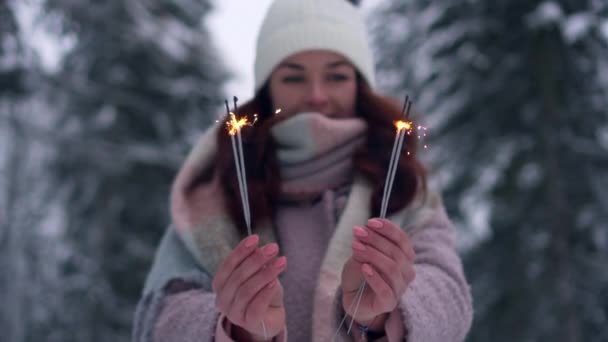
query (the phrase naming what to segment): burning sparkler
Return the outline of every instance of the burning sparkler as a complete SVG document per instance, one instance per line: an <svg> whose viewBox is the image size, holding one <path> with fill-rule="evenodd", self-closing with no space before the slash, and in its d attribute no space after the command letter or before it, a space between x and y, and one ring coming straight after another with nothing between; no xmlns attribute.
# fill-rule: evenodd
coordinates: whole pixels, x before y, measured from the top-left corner
<svg viewBox="0 0 608 342"><path fill-rule="evenodd" d="M233 112L230 111L228 102L226 99L225 103L227 114L229 119L226 123L227 129L231 139L239 187L243 209L244 218L247 226L248 235L252 235L251 224L251 219L248 192L247 182L242 141L241 129L246 126L253 126L257 121L257 114L254 114L254 119L250 122L247 117L237 118L236 112L238 98L234 95L234 107ZM263 319L261 323L264 332L264 336L267 340L267 331Z"/></svg>
<svg viewBox="0 0 608 342"><path fill-rule="evenodd" d="M237 174L245 222L247 227L248 235L252 235L251 226L251 220L247 186L247 182L244 159L244 155L243 151L241 129L246 126L252 126L257 120L257 113L254 117L253 121L250 123L247 117L237 118L235 113L236 111L238 98L235 95L234 100L234 112L230 112L228 101L225 101L226 109L229 119L226 123L229 134L231 138L232 146Z"/></svg>
<svg viewBox="0 0 608 342"><path fill-rule="evenodd" d="M410 110L412 103L409 99L409 96L406 96L402 111L403 119L395 122L396 131L396 135L390 159L381 203L380 214L380 218L385 218L392 189L399 159L405 138L406 135L411 135L413 128L413 122L409 121ZM349 335L351 330L367 283L364 281L359 288L356 294L356 299L349 308L349 312L353 305L356 305L347 331ZM346 314L340 323L338 329L334 335L334 339L335 339L346 319ZM418 130L422 130L423 126L418 126Z"/></svg>
<svg viewBox="0 0 608 342"><path fill-rule="evenodd" d="M385 219L388 206L388 204L393 185L399 159L406 134L410 136L413 122L408 121L412 102L411 102L407 96L406 98L402 112L404 116L404 120L400 120L395 123L397 130L394 144L390 159L381 205L380 217Z"/></svg>

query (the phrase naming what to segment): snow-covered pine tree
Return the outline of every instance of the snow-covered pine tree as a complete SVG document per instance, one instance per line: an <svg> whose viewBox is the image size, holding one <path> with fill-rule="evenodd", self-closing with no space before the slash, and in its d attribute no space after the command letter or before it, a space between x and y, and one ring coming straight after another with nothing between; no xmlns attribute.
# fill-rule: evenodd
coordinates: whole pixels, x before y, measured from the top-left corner
<svg viewBox="0 0 608 342"><path fill-rule="evenodd" d="M608 2L603 0L540 0L476 1L391 0L374 14L374 36L378 47L380 80L384 87L400 97L405 90L412 95L420 117L432 130L428 142L434 179L440 184L451 216L456 219L466 240L463 244L466 272L472 284L476 314L469 341L599 341L608 339L608 219L608 81Z"/></svg>
<svg viewBox="0 0 608 342"><path fill-rule="evenodd" d="M27 280L27 266L23 251L28 232L20 230L17 223L20 216L17 211L20 203L18 173L23 170L24 158L19 153L25 143L15 111L16 103L28 94L28 88L25 81L27 72L24 65L18 62L23 55L23 48L21 44L17 22L12 8L5 2L1 2L0 7L0 299L4 304L0 312L0 328L3 332L4 337L11 341L25 338L25 327L19 321L27 317L28 301L27 294L20 288Z"/></svg>
<svg viewBox="0 0 608 342"><path fill-rule="evenodd" d="M52 217L54 190L48 180L46 164L51 150L38 134L38 119L48 117L49 113L39 108L46 108L40 85L43 76L38 57L27 35L24 21L23 4L15 1L0 2L0 304L0 327L2 341L13 342L49 340L48 321L62 309L57 305L58 291L58 257L56 252L60 249L59 236L50 230L52 224L48 221Z"/></svg>
<svg viewBox="0 0 608 342"><path fill-rule="evenodd" d="M168 224L168 197L170 184L187 151L198 134L212 121L221 104L223 83L227 75L219 59L203 20L211 9L210 0L173 1L169 0L134 1L82 1L48 0L45 5L49 22L59 24L58 34L73 38L73 45L62 60L60 70L54 78L56 105L63 110L57 121L56 134L62 137L58 150L63 151L50 170L59 184L57 198L64 201L67 220L67 238L71 246L69 256L63 267L65 294L65 313L58 319L57 328L63 332L60 341L129 341L134 309L159 238Z"/></svg>

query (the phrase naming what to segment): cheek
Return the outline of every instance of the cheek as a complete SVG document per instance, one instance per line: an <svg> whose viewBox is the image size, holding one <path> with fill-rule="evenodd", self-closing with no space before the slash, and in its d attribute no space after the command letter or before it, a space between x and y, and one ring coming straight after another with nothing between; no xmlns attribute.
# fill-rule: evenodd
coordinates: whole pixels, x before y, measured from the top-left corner
<svg viewBox="0 0 608 342"><path fill-rule="evenodd" d="M293 112L297 110L298 106L298 100L296 94L290 94L290 92L285 91L281 91L277 93L276 92L276 96L272 96L272 101L275 108L273 109L280 109L285 114Z"/></svg>
<svg viewBox="0 0 608 342"><path fill-rule="evenodd" d="M281 108L285 107L285 103L284 102L288 99L285 95L285 93L280 84L272 80L271 80L269 89L270 91L270 97L273 104L275 108Z"/></svg>
<svg viewBox="0 0 608 342"><path fill-rule="evenodd" d="M293 107L297 106L298 98L298 94L293 91L290 87L285 87L280 83L271 81L270 86L270 94L271 100L275 108L276 109L280 108L284 111L288 111Z"/></svg>
<svg viewBox="0 0 608 342"><path fill-rule="evenodd" d="M342 111L354 116L356 112L356 95L357 93L356 82L352 82L344 85L343 91L340 92L339 100Z"/></svg>

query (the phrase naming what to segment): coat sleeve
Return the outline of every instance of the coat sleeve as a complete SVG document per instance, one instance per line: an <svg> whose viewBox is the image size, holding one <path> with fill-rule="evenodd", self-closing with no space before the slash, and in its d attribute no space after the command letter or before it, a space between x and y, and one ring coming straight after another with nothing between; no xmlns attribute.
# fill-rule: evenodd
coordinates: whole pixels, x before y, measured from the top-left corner
<svg viewBox="0 0 608 342"><path fill-rule="evenodd" d="M452 341L456 342L464 340L470 328L473 316L472 301L470 289L465 277L461 260L456 251L454 240L455 230L448 218L443 207L440 207L426 224L409 234L416 256L414 267L416 276L399 302L406 334L406 342L437 342Z"/></svg>
<svg viewBox="0 0 608 342"><path fill-rule="evenodd" d="M232 335L232 326L226 317L215 310L215 294L195 288L187 289L179 287L190 286L180 280L172 282L169 286L169 291L178 291L174 294L169 294L163 299L156 322L152 328L153 342L171 342L175 341L192 342L206 341L223 342L234 342ZM274 338L272 342L287 342L286 328L279 335Z"/></svg>
<svg viewBox="0 0 608 342"><path fill-rule="evenodd" d="M142 297L139 302L135 313L132 338L133 342L159 342L166 341L201 342L213 341L219 316L215 308L215 295L211 290L211 276L199 267L193 258L188 252L173 228L169 228L163 237L157 250L153 264L147 278Z"/></svg>
<svg viewBox="0 0 608 342"><path fill-rule="evenodd" d="M232 342L230 322L215 309L215 295L211 290L211 277L201 268L196 263L172 228L170 228L164 236L157 251L153 265L146 281L142 298L138 304L135 316L132 342ZM288 336L285 329L273 340L277 342L285 342Z"/></svg>
<svg viewBox="0 0 608 342"><path fill-rule="evenodd" d="M455 228L448 218L442 205L437 205L419 217L427 217L406 230L416 254L415 265L415 278L401 298L397 309L391 312L384 326L386 335L377 342L459 342L464 341L472 323L473 313L470 289L465 277L461 260L454 244ZM338 323L345 316L341 303L341 292L338 288L335 301ZM343 326L341 337L347 341L363 341L358 332L352 332L350 337L346 336L346 328Z"/></svg>

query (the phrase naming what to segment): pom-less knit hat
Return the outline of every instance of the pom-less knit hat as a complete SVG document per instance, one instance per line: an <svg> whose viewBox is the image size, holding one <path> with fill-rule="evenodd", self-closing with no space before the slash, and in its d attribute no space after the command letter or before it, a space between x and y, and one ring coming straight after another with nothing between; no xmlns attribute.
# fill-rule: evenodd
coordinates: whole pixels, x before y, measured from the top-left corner
<svg viewBox="0 0 608 342"><path fill-rule="evenodd" d="M265 16L258 36L254 69L255 92L259 90L265 83L276 66L283 60L293 54L307 50L320 49L333 51L346 57L357 69L370 86L374 88L374 64L364 21L357 8L351 3L345 0L274 0Z"/></svg>

